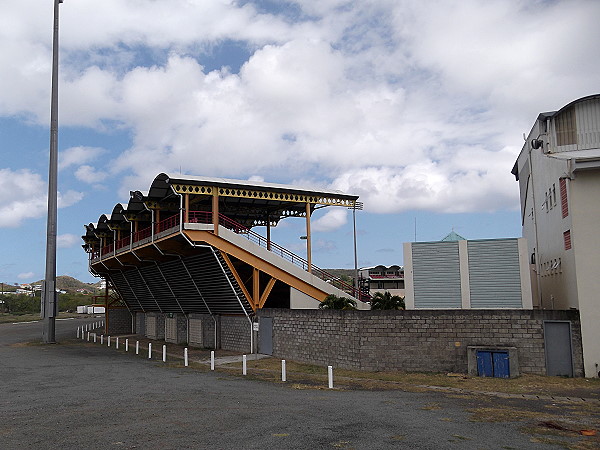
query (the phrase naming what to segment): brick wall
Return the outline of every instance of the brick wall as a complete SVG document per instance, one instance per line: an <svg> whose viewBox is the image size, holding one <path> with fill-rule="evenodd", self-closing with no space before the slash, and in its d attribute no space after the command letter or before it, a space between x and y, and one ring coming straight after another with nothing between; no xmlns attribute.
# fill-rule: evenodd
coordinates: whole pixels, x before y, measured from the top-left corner
<svg viewBox="0 0 600 450"><path fill-rule="evenodd" d="M182 314L173 314L172 317L165 317L165 341L180 344L187 342L188 320L186 315ZM168 328L172 326L172 329Z"/></svg>
<svg viewBox="0 0 600 450"><path fill-rule="evenodd" d="M251 334L251 326L246 316L221 316L220 324L221 348L227 350L245 352L250 352Z"/></svg>
<svg viewBox="0 0 600 450"><path fill-rule="evenodd" d="M218 329L220 321L220 316L212 316L205 314L190 314L188 315L190 330L190 346L195 346L205 348L220 348L220 345L215 346L215 322ZM200 336L196 336L196 331L200 330ZM217 345L219 342L219 336L217 336ZM192 328L194 331L194 335L192 338Z"/></svg>
<svg viewBox="0 0 600 450"><path fill-rule="evenodd" d="M132 316L130 312L125 308L120 308L116 309L108 309L107 314L106 320L108 327L107 334L128 334L132 332Z"/></svg>
<svg viewBox="0 0 600 450"><path fill-rule="evenodd" d="M258 311L258 317L273 317L273 356L311 363L353 369L376 371L387 370L446 372L467 372L467 346L479 346L517 347L520 373L545 374L545 362L543 328L543 320L567 320L571 322L574 371L576 376L583 376L583 362L578 311L519 310L420 310L398 311L353 311L264 309Z"/></svg>
<svg viewBox="0 0 600 450"><path fill-rule="evenodd" d="M132 331L137 334L144 335L146 334L145 323L145 313L141 312L136 312L135 315L135 330Z"/></svg>
<svg viewBox="0 0 600 450"><path fill-rule="evenodd" d="M145 314L146 321L145 326L145 336L151 339L164 340L165 336L165 313L160 313L150 312Z"/></svg>

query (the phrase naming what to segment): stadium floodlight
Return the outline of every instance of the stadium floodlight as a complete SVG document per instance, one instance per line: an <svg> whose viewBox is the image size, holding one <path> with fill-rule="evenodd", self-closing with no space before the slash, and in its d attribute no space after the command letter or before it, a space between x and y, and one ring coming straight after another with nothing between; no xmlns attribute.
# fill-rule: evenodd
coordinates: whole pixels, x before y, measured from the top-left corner
<svg viewBox="0 0 600 450"><path fill-rule="evenodd" d="M52 51L51 109L50 126L50 151L49 164L47 232L45 277L41 303L41 313L43 325L42 330L42 343L55 343L55 319L57 311L56 274L56 250L57 228L57 198L58 140L58 65L59 5L64 0L54 0L53 42Z"/></svg>

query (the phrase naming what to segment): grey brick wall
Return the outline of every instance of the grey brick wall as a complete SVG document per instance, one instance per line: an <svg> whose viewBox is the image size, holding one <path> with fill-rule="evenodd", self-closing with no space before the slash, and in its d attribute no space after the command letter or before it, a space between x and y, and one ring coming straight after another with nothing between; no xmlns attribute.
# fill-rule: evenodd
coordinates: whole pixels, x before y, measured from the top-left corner
<svg viewBox="0 0 600 450"><path fill-rule="evenodd" d="M132 332L132 316L130 312L125 308L120 308L116 309L109 309L106 320L107 320L108 327L107 334L128 334Z"/></svg>
<svg viewBox="0 0 600 450"><path fill-rule="evenodd" d="M135 330L132 331L137 334L144 335L146 334L145 323L145 313L141 312L136 312L135 315Z"/></svg>
<svg viewBox="0 0 600 450"><path fill-rule="evenodd" d="M571 322L574 372L577 376L583 376L583 363L579 315L577 311L522 310L421 310L399 311L352 311L263 309L258 311L258 317L273 317L273 356L322 365L332 365L342 368L376 371L391 370L467 373L467 347L477 345L511 347L517 348L521 373L545 374L545 362L543 328L543 320L567 320Z"/></svg>
<svg viewBox="0 0 600 450"><path fill-rule="evenodd" d="M187 339L188 321L187 316L183 314L173 314L173 317L165 316L165 325L167 328L170 324L174 324L173 335L171 336L167 333L167 329L165 329L165 341L174 343L179 344L186 343L188 338Z"/></svg>
<svg viewBox="0 0 600 450"><path fill-rule="evenodd" d="M221 330L220 334L221 338L221 348L227 350L245 352L250 352L251 336L251 326L246 316L221 316L220 325Z"/></svg>
<svg viewBox="0 0 600 450"><path fill-rule="evenodd" d="M205 348L220 348L220 345L215 345L215 326L219 329L220 320L220 316L212 316L205 314L188 314L188 320L199 321L201 329L202 335L199 342L195 341L189 342L190 346L195 346ZM217 336L217 344L219 343L219 336Z"/></svg>
<svg viewBox="0 0 600 450"><path fill-rule="evenodd" d="M146 319L145 330L145 336L151 339L164 340L165 336L165 315L166 314L162 313L149 312L145 314ZM152 327L149 328L148 321L156 320L155 330L155 334L152 334Z"/></svg>

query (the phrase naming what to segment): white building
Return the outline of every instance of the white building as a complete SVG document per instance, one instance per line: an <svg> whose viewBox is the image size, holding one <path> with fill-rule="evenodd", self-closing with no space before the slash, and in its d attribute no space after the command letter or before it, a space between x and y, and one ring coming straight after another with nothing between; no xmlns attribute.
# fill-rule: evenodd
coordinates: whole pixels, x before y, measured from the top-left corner
<svg viewBox="0 0 600 450"><path fill-rule="evenodd" d="M406 286L405 297L406 309L532 309L532 299L526 240L522 238L475 240L466 240L452 232L443 241L404 243L404 273Z"/></svg>
<svg viewBox="0 0 600 450"><path fill-rule="evenodd" d="M404 267L396 265L389 266L377 265L379 266L366 267L359 269L359 284L363 289L368 291L371 295L377 292L388 292L393 295L404 297L405 293L404 274Z"/></svg>
<svg viewBox="0 0 600 450"><path fill-rule="evenodd" d="M600 93L573 101L559 110L539 114L529 134L512 171L519 183L521 204L523 235L527 240L529 259L533 276L533 307L545 309L578 309L580 314L585 372L586 377L598 376L600 361L600 274L600 240L598 236L600 229Z"/></svg>

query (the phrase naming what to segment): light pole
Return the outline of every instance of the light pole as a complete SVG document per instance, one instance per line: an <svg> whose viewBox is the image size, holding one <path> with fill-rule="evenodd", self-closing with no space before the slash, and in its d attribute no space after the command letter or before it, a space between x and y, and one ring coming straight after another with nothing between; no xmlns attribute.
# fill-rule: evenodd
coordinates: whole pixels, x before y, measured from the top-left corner
<svg viewBox="0 0 600 450"><path fill-rule="evenodd" d="M356 221L356 210L363 210L363 203L361 202L355 201L352 207L348 208L353 210L353 233L354 255L354 280L355 296L360 299L361 295L359 291L358 268L357 244Z"/></svg>
<svg viewBox="0 0 600 450"><path fill-rule="evenodd" d="M57 225L57 195L58 143L58 60L59 42L58 38L59 26L59 5L64 0L54 0L54 16L52 58L51 103L49 176L48 183L48 206L46 256L45 279L42 294L41 313L43 325L42 338L42 343L55 343L55 318L57 310L56 279L56 247Z"/></svg>

